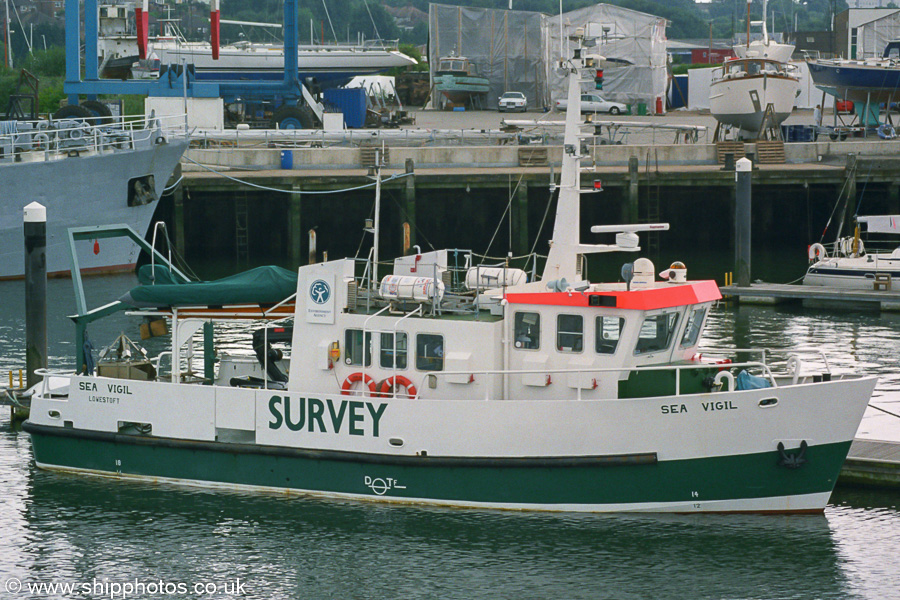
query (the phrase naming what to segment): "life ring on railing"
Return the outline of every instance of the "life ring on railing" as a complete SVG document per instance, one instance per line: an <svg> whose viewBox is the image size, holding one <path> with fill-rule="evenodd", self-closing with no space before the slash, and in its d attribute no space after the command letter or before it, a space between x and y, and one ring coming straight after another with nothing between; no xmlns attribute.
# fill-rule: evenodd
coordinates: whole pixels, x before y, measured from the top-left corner
<svg viewBox="0 0 900 600"><path fill-rule="evenodd" d="M820 243L815 243L809 246L808 253L808 257L810 261L815 260L822 260L827 258L827 253L825 247Z"/></svg>
<svg viewBox="0 0 900 600"><path fill-rule="evenodd" d="M36 150L48 150L50 145L50 137L47 133L43 132L39 132L33 136L33 145Z"/></svg>
<svg viewBox="0 0 900 600"><path fill-rule="evenodd" d="M383 380L378 387L378 392L381 397L387 397L396 394L396 388L400 386L404 387L406 391L406 395L410 398L415 398L417 395L417 391L415 385L406 377L402 375L396 375Z"/></svg>
<svg viewBox="0 0 900 600"><path fill-rule="evenodd" d="M896 133L894 129L891 125L887 123L883 123L878 127L876 131L878 136L882 139L893 139L896 137Z"/></svg>
<svg viewBox="0 0 900 600"><path fill-rule="evenodd" d="M341 387L341 395L351 395L352 390L351 389L354 383L364 381L368 387L371 395L376 395L376 384L374 380L370 375L359 372L355 372L348 376L343 383Z"/></svg>

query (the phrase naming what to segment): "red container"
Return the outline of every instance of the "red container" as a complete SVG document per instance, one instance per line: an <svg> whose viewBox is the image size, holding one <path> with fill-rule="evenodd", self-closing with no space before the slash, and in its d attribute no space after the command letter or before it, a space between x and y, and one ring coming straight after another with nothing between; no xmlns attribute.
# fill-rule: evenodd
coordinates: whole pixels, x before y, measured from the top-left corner
<svg viewBox="0 0 900 600"><path fill-rule="evenodd" d="M838 114L845 114L853 112L854 108L854 105L852 101L846 101L838 100L835 104L835 108Z"/></svg>

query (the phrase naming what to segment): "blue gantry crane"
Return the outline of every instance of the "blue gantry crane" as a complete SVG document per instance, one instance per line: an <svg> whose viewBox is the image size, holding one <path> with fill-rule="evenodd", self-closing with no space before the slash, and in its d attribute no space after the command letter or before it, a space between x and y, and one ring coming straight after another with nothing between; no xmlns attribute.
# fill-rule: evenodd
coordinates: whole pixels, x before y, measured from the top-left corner
<svg viewBox="0 0 900 600"><path fill-rule="evenodd" d="M322 115L321 106L298 78L298 55L297 0L284 0L284 76L282 81L198 81L194 78L192 65L162 65L158 79L113 80L99 78L98 43L99 27L99 11L98 0L84 0L84 79L81 76L80 27L82 19L79 0L65 0L66 74L64 90L68 98L68 106L61 108L54 116L84 118L109 116L108 110L96 97L103 94L165 97L222 98L226 104L241 103L244 107L243 119L256 125L264 124L282 128L312 128L321 123ZM272 115L261 120L260 114Z"/></svg>

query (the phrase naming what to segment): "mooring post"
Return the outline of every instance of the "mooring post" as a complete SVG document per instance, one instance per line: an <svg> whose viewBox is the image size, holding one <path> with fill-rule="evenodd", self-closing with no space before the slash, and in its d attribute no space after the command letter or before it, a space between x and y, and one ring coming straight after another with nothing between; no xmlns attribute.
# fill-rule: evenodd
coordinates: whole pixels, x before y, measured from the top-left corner
<svg viewBox="0 0 900 600"><path fill-rule="evenodd" d="M175 235L175 249L181 256L185 256L185 236L184 213L184 206L185 192L184 185L179 185L174 192L173 203L173 212Z"/></svg>
<svg viewBox="0 0 900 600"><path fill-rule="evenodd" d="M519 184L516 194L516 209L514 212L514 239L512 245L516 253L522 255L526 254L529 250L528 212L529 212L528 202L529 188L527 181L523 180Z"/></svg>
<svg viewBox="0 0 900 600"><path fill-rule="evenodd" d="M203 325L203 341L204 373L205 385L212 385L215 378L215 363L216 361L214 343L214 325L212 321L206 321Z"/></svg>
<svg viewBox="0 0 900 600"><path fill-rule="evenodd" d="M847 201L845 207L845 221L850 228L851 234L853 227L853 217L856 216L857 204L857 176L858 158L856 154L850 153L847 158L846 174L847 180Z"/></svg>
<svg viewBox="0 0 900 600"><path fill-rule="evenodd" d="M408 175L406 178L404 196L404 201L406 217L405 222L409 224L409 237L410 247L416 244L416 192L414 168L414 160L408 157L405 162L405 171Z"/></svg>
<svg viewBox="0 0 900 600"><path fill-rule="evenodd" d="M623 216L625 223L637 223L639 211L639 160L637 156L630 156L628 163L628 196L626 205Z"/></svg>
<svg viewBox="0 0 900 600"><path fill-rule="evenodd" d="M736 189L735 226L735 285L742 287L749 287L751 279L751 194L752 162L746 158L742 158L736 161L735 170Z"/></svg>
<svg viewBox="0 0 900 600"><path fill-rule="evenodd" d="M47 367L47 319L46 315L47 291L46 256L46 208L35 201L24 208L25 277L26 335L26 387L29 388L39 382L40 378L34 374L35 370Z"/></svg>

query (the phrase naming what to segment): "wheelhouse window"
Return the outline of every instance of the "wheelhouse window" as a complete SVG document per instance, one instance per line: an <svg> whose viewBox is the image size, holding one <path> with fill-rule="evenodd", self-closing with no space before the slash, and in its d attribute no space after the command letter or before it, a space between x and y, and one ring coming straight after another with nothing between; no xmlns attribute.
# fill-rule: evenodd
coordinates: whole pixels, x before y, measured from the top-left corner
<svg viewBox="0 0 900 600"><path fill-rule="evenodd" d="M674 312L647 317L642 324L639 334L639 338L634 353L635 355L646 354L661 351L668 349L672 341L678 318L678 314Z"/></svg>
<svg viewBox="0 0 900 600"><path fill-rule="evenodd" d="M359 329L348 329L345 333L345 364L363 366L363 330ZM372 332L366 332L365 357L365 366L371 366L372 360Z"/></svg>
<svg viewBox="0 0 900 600"><path fill-rule="evenodd" d="M702 325L706 312L706 308L699 308L690 312L683 336L681 342L681 347L691 347L697 344Z"/></svg>
<svg viewBox="0 0 900 600"><path fill-rule="evenodd" d="M388 369L406 369L408 364L408 341L407 334L403 332L397 332L395 345L394 333L380 333L380 367Z"/></svg>
<svg viewBox="0 0 900 600"><path fill-rule="evenodd" d="M540 314L533 312L516 312L514 320L514 343L516 348L523 349L540 349Z"/></svg>
<svg viewBox="0 0 900 600"><path fill-rule="evenodd" d="M443 370L444 358L443 336L432 334L418 334L416 337L416 369L424 371L439 371Z"/></svg>
<svg viewBox="0 0 900 600"><path fill-rule="evenodd" d="M557 318L557 350L561 352L581 352L583 349L583 318L579 315L572 315L560 314Z"/></svg>
<svg viewBox="0 0 900 600"><path fill-rule="evenodd" d="M619 342L620 335L625 323L625 319L621 317L597 316L595 322L595 351L599 354L615 354Z"/></svg>

